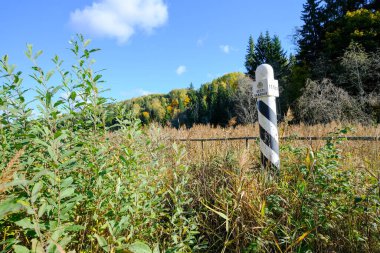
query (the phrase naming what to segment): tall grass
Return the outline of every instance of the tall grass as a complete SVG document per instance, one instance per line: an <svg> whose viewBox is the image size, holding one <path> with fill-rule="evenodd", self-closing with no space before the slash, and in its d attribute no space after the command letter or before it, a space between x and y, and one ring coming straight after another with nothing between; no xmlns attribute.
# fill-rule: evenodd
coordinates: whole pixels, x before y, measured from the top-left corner
<svg viewBox="0 0 380 253"><path fill-rule="evenodd" d="M379 235L380 213L379 198L380 160L379 143L360 142L359 144L346 141L342 138L336 138L335 141L313 143L293 141L281 143L281 170L277 180L268 180L268 174L260 168L258 144L253 142L247 150L243 142L233 141L209 142L201 149L200 143L184 142L189 151L188 160L194 176L192 190L202 214L200 229L210 243L208 252L361 252L378 252L380 245ZM202 137L213 131L216 137L241 135L243 129L217 129L198 126L198 131L165 129L169 137L186 136L188 131ZM345 135L348 129L344 128L329 134L331 137ZM303 132L314 131L303 126ZM371 131L378 131L374 127Z"/></svg>

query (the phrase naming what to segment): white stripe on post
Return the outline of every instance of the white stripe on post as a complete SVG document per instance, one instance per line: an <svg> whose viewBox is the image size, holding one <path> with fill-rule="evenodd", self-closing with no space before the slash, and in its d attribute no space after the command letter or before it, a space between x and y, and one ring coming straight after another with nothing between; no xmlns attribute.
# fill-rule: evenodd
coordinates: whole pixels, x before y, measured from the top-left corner
<svg viewBox="0 0 380 253"><path fill-rule="evenodd" d="M259 123L260 133L261 165L265 168L270 168L274 167L278 171L280 168L279 148L276 107L276 97L279 97L278 81L274 79L273 68L267 64L262 64L256 68L256 80L253 85L253 95L258 99L257 103Z"/></svg>

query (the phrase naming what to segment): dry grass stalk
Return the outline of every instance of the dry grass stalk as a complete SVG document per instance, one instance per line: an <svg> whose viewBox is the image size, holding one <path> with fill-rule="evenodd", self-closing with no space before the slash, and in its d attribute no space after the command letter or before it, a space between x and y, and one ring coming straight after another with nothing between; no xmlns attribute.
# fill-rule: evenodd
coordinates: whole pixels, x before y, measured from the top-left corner
<svg viewBox="0 0 380 253"><path fill-rule="evenodd" d="M8 189L7 184L8 183L12 180L14 173L18 171L19 169L19 161L20 157L24 154L25 148L25 147L16 152L16 153L8 163L6 167L1 171L0 178L0 198L1 200L3 196L2 196L4 192Z"/></svg>
<svg viewBox="0 0 380 253"><path fill-rule="evenodd" d="M258 127L258 123L253 123L255 124L239 125L227 128L217 127L213 127L209 125L195 125L189 129L183 128L177 129L169 127L164 127L161 133L167 138L179 139L196 138L211 138L216 137L220 138L229 137L234 137L257 136L259 132ZM328 124L318 124L313 126L302 124L292 125L287 122L281 122L279 125L279 132L286 136L292 135L297 136L326 136L330 133L343 128L348 125L337 122L332 122ZM375 126L356 124L352 126L354 131L348 134L352 136L380 136L380 125ZM291 114L289 114L289 121L291 118Z"/></svg>

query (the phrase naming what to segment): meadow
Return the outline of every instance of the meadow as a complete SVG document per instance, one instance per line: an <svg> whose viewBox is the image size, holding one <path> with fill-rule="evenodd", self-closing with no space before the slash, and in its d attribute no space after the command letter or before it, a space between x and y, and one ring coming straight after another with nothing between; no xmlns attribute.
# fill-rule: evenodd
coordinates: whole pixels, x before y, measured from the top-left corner
<svg viewBox="0 0 380 253"><path fill-rule="evenodd" d="M153 124L145 126L122 107L113 115L115 124L107 126L107 100L102 97L99 86L102 77L94 70L91 54L97 50L88 49L89 42L80 37L78 41L72 41L72 50L78 61L69 71L65 70L58 56L54 57L55 72L62 79L58 87L48 81L54 73L40 68L37 63L39 53L28 47L27 55L34 64L32 76L36 83L36 100L39 116L34 118L25 98L21 75L9 62L5 55L1 60L2 87L0 91L1 113L0 134L0 252L131 252L136 253L157 252L380 252L380 142L350 142L344 139L344 135L379 136L379 126L352 126L336 123L315 126L280 124L280 136L332 136L331 141L281 141L281 170L275 174L260 167L258 144L251 140L247 149L242 141L206 143L202 150L199 143L177 141L178 138L243 136L255 136L258 132L257 125L224 128L196 126L188 130L161 127ZM60 92L65 92L69 96L59 97Z"/></svg>

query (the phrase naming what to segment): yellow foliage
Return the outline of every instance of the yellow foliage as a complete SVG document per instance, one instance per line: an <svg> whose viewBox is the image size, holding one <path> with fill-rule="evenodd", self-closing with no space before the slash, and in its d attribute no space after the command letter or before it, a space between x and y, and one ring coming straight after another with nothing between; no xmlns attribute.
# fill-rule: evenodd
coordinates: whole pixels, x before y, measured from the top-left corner
<svg viewBox="0 0 380 253"><path fill-rule="evenodd" d="M142 116L145 118L143 119L149 120L150 119L150 115L149 112L144 111L142 114Z"/></svg>
<svg viewBox="0 0 380 253"><path fill-rule="evenodd" d="M184 101L184 105L185 107L189 104L190 100L190 98L186 95L183 101Z"/></svg>
<svg viewBox="0 0 380 253"><path fill-rule="evenodd" d="M141 106L138 104L133 104L132 109L132 114L135 115L139 115L139 114L141 110Z"/></svg>
<svg viewBox="0 0 380 253"><path fill-rule="evenodd" d="M173 108L179 107L178 106L179 104L178 99L173 99L171 105Z"/></svg>

